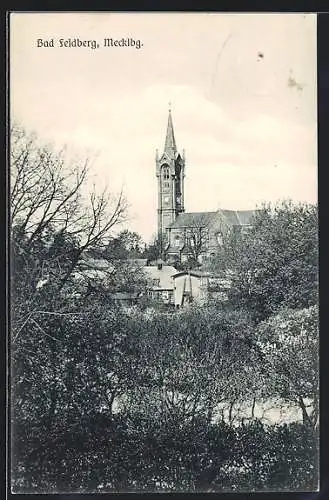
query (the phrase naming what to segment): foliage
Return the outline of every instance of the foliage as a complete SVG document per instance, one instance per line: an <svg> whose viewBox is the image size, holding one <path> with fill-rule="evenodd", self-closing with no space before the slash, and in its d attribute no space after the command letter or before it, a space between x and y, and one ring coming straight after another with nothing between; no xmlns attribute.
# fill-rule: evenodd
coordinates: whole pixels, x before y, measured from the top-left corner
<svg viewBox="0 0 329 500"><path fill-rule="evenodd" d="M200 414L211 420L218 402L231 397L235 390L237 398L251 389L247 381L246 372L244 377L245 385L241 384L241 380L234 385L235 373L244 371L244 360L251 355L249 345L251 334L251 326L246 318L238 314L217 313L207 309L191 308L176 314L154 313L149 316L134 314L132 331L139 332L142 328L143 333L138 338L138 343L135 347L136 356L142 361L139 384L132 392L127 394L127 405L145 413L152 412L157 420L174 419L173 424L178 424L175 419L192 421ZM228 375L226 379L221 376L222 371Z"/></svg>
<svg viewBox="0 0 329 500"><path fill-rule="evenodd" d="M192 491L219 492L291 490L314 491L317 487L318 449L312 431L300 424L266 427L258 421L234 428L226 424L209 424L199 419L194 425L183 425L179 428L149 419L133 418L128 421L117 416L112 419L100 415L90 420L84 418L71 433L63 426L56 436L46 439L36 433L26 436L22 427L18 432L22 442L34 450L33 454L27 455L26 447L21 449L21 462L14 465L24 470L13 491L28 492L58 492L163 491Z"/></svg>
<svg viewBox="0 0 329 500"><path fill-rule="evenodd" d="M160 258L162 253L161 246L161 239L158 237L154 237L151 242L148 245L147 244L143 253L143 258L145 258L149 261L155 261Z"/></svg>
<svg viewBox="0 0 329 500"><path fill-rule="evenodd" d="M12 140L12 216L11 337L12 377L11 406L12 432L12 483L14 492L135 491L221 491L285 489L311 490L316 487L317 449L315 412L302 423L268 427L254 418L253 409L245 422L234 420L234 406L240 403L272 396L303 403L315 397L317 386L317 310L311 305L315 298L313 225L316 215L312 208L284 206L273 212L265 209L256 221L253 240L237 235L221 261L234 272L235 296L226 304L216 303L174 311L138 307L126 309L116 305L113 296L116 292L137 293L147 286L141 270L127 261L136 257L158 255L159 245L157 241L144 250L140 237L135 233L117 230L125 215L124 196L85 195L86 164L69 164L64 153L39 145L34 137L15 127ZM278 264L304 275L302 285L295 279L285 281ZM262 276L248 281L241 271L244 264ZM229 407L228 419L218 413L221 402ZM293 228L294 244L280 241ZM277 262L274 257L280 246L284 261ZM276 288L287 287L282 298ZM237 297L245 307L236 307ZM259 304L260 290L266 295ZM262 261L261 252L269 257ZM283 303L291 309L280 309Z"/></svg>
<svg viewBox="0 0 329 500"><path fill-rule="evenodd" d="M13 474L15 490L22 492L141 490L150 491L208 491L270 489L275 486L284 489L312 489L314 484L317 452L315 440L310 428L301 424L295 426L268 428L256 421L235 426L216 417L216 407L219 401L242 400L254 394L257 387L254 374L247 366L260 366L258 346L253 343L253 325L243 312L190 307L175 314L152 312L106 310L94 307L90 313L84 316L64 316L47 318L43 325L56 339L43 338L44 344L35 344L36 352L22 358L16 397L15 433ZM38 356L45 354L46 343L54 358L49 358L49 365L37 366Z"/></svg>
<svg viewBox="0 0 329 500"><path fill-rule="evenodd" d="M62 307L68 309L74 304L65 305L68 299L74 303L76 288L75 272L79 270L83 256L88 250L96 245L102 246L110 237L113 229L125 219L126 203L121 192L117 198L105 191L99 194L94 189L89 196L84 194L87 181L88 161L72 163L65 157L65 151L56 152L49 146L39 145L37 138L27 132L22 128L14 125L11 136L11 216L12 228L11 251L13 264L12 273L12 304L13 318L12 327L16 339L23 325L29 324L35 310L41 310L62 312Z"/></svg>
<svg viewBox="0 0 329 500"><path fill-rule="evenodd" d="M173 263L174 267L179 271L184 271L188 270L195 269L199 268L201 265L201 263L193 257L189 256L185 261L181 262L178 260Z"/></svg>
<svg viewBox="0 0 329 500"><path fill-rule="evenodd" d="M304 204L297 204L287 201L272 207L268 205L263 206L256 214L252 222L252 226L247 233L239 233L234 231L225 236L223 245L214 260L212 268L217 271L230 271L232 278L231 300L236 305L247 308L257 320L265 319L278 310L282 305L296 309L310 306L317 303L318 293L318 215L316 206Z"/></svg>
<svg viewBox="0 0 329 500"><path fill-rule="evenodd" d="M319 414L318 401L319 383L318 376L319 368L318 335L318 309L316 305L306 309L296 310L285 309L259 325L257 334L258 344L264 356L268 377L268 390L279 397L295 403L301 408L304 423L313 427L317 427ZM307 410L306 400L310 402L311 409Z"/></svg>
<svg viewBox="0 0 329 500"><path fill-rule="evenodd" d="M109 257L111 260L116 259L131 259L142 258L144 254L145 245L141 237L138 233L127 230L122 230L117 236L110 240L103 254L105 257Z"/></svg>

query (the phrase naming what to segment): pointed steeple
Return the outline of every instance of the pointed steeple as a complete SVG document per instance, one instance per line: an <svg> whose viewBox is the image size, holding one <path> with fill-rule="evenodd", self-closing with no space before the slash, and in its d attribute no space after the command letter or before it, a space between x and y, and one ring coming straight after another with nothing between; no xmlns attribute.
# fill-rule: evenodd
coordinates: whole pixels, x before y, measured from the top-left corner
<svg viewBox="0 0 329 500"><path fill-rule="evenodd" d="M169 111L167 129L163 154L160 156L156 153L156 171L158 194L158 206L157 210L158 218L158 234L161 245L161 255L165 251L169 242L170 231L171 224L175 221L177 216L185 211L184 206L184 188L185 166L185 157L180 155L177 150L170 104L169 105Z"/></svg>
<svg viewBox="0 0 329 500"><path fill-rule="evenodd" d="M177 151L175 139L171 112L170 103L169 105L169 112L167 130L165 144L164 152L168 154L171 157L175 157Z"/></svg>

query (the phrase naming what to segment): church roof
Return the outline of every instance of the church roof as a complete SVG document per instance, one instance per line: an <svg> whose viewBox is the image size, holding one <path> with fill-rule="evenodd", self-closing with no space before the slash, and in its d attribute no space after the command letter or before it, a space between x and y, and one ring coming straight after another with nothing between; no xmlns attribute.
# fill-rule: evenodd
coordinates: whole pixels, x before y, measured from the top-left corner
<svg viewBox="0 0 329 500"><path fill-rule="evenodd" d="M204 227L209 225L209 224L215 217L220 215L224 217L226 223L231 226L241 226L250 224L250 220L255 213L254 210L219 210L215 212L205 212L185 213L179 214L175 220L170 226L170 228L195 227Z"/></svg>
<svg viewBox="0 0 329 500"><path fill-rule="evenodd" d="M177 216L175 220L170 226L171 228L192 227L200 227L207 226L210 222L212 218L216 216L217 212L193 212L191 213L182 213Z"/></svg>
<svg viewBox="0 0 329 500"><path fill-rule="evenodd" d="M168 154L171 158L175 158L177 150L176 145L173 126L171 111L169 110L167 129L165 143L164 152Z"/></svg>

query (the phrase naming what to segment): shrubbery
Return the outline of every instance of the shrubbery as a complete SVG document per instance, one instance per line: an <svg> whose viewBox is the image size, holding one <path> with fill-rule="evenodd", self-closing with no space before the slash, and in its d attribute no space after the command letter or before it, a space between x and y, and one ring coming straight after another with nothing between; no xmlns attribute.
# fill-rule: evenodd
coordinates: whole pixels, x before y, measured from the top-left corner
<svg viewBox="0 0 329 500"><path fill-rule="evenodd" d="M261 401L264 389L273 396L280 394L261 377L261 352L252 338L254 330L245 313L205 308L189 308L175 314L114 311L99 311L83 318L62 316L45 324L61 342L49 341L48 347L53 356L53 363L30 369L38 375L33 385L17 384L14 405L13 475L15 491L43 492L60 491L163 491L199 491L289 489L312 490L317 480L317 445L315 428L307 423L267 426L255 418L234 423L218 417L216 407L220 401L235 402L257 396ZM21 375L30 373L28 360L22 359ZM295 393L291 391L290 400L294 399Z"/></svg>
<svg viewBox="0 0 329 500"><path fill-rule="evenodd" d="M113 265L107 283L83 272L80 259L86 250L111 260L111 252L119 248L110 244L112 229L124 218L125 204L122 195L116 200L92 192L86 218L81 190L86 174L85 166L67 169L63 152L57 155L48 148L41 147L21 129L15 129L12 142L12 321L11 350L12 488L15 493L38 493L88 491L196 491L313 490L317 487L318 467L317 461L318 391L316 261L316 212L315 207L284 205L271 212L268 208L258 215L252 232L223 249L216 265L233 271L233 288L229 303L187 308L173 313L144 309L123 310L114 305L110 297L112 289L139 289L143 284L141 277ZM253 415L255 401L282 399L299 407L303 417L299 423L267 426ZM119 249L127 246L138 256L141 252L138 234L121 233ZM245 419L234 419L235 404L250 401L250 412ZM218 414L218 404L227 405L228 418ZM75 279L78 272L87 279L82 282Z"/></svg>
<svg viewBox="0 0 329 500"><path fill-rule="evenodd" d="M202 420L178 427L133 415L129 419L118 416L110 418L98 415L87 421L83 419L70 428L66 425L58 428L56 434L47 435L35 429L21 427L17 429L14 468L15 472L14 491L25 492L123 491L205 491L314 490L317 486L317 447L314 432L300 423L280 426L265 426L259 421L234 427L224 423L210 424Z"/></svg>

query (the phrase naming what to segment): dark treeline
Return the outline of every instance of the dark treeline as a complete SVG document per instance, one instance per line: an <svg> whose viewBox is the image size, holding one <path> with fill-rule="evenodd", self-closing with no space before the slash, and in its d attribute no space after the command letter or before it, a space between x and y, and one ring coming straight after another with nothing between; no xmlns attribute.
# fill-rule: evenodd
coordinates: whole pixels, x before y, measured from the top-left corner
<svg viewBox="0 0 329 500"><path fill-rule="evenodd" d="M12 132L12 157L11 320L11 350L12 490L17 493L31 492L38 493L92 491L167 491L311 490L317 487L318 475L317 228L317 207L283 202L275 208L263 207L255 219L253 228L247 235L227 234L222 247L210 265L215 272L231 273L232 287L227 303L211 302L203 307L191 306L179 311L167 312L149 308L119 308L111 299L112 290L142 290L146 285L143 276L117 264L125 249L136 258L146 254L139 236L125 231L115 238L113 232L126 217L126 204L123 195L114 196L106 192L83 195L87 171L87 162L70 164L63 151L57 153L17 126ZM295 406L301 415L299 422L272 425L257 414L256 407L269 400ZM107 259L111 265L106 276L86 273L82 260L86 252ZM156 243L148 250L156 255Z"/></svg>

